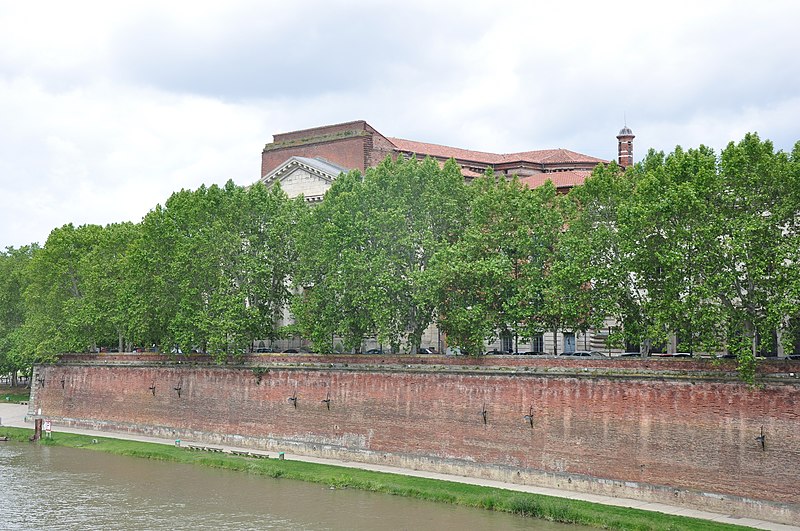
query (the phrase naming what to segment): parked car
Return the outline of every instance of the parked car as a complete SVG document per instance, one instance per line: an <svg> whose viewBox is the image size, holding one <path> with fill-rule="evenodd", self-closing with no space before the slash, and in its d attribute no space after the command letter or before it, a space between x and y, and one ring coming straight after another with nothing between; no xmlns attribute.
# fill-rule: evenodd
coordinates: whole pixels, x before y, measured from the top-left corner
<svg viewBox="0 0 800 531"><path fill-rule="evenodd" d="M484 354L489 355L507 355L512 354L512 351L499 349L493 349L495 350L488 351Z"/></svg>
<svg viewBox="0 0 800 531"><path fill-rule="evenodd" d="M519 355L534 356L542 356L547 355L547 353L542 351L522 351L524 352L520 352L516 353Z"/></svg>
<svg viewBox="0 0 800 531"><path fill-rule="evenodd" d="M299 353L299 350L295 348L288 348L283 350L283 353L290 353L294 354Z"/></svg>
<svg viewBox="0 0 800 531"><path fill-rule="evenodd" d="M373 348L368 350L364 352L364 354L369 355L381 355L385 353L381 349L377 348Z"/></svg>
<svg viewBox="0 0 800 531"><path fill-rule="evenodd" d="M607 358L607 355L599 351L575 351L573 352L562 352L559 356L577 357L582 358Z"/></svg>
<svg viewBox="0 0 800 531"><path fill-rule="evenodd" d="M421 347L416 351L420 354L436 354L436 350L434 348L430 347Z"/></svg>

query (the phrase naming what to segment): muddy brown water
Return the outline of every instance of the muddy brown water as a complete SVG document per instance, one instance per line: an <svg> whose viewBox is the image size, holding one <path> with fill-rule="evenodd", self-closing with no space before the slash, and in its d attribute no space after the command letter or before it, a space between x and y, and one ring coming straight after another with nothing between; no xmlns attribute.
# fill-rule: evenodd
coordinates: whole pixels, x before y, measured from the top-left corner
<svg viewBox="0 0 800 531"><path fill-rule="evenodd" d="M381 494L342 489L284 479L276 479L183 464L167 463L62 447L47 447L22 443L0 442L0 529L16 530L53 529L164 530L168 529L285 530L507 530L535 529L546 531L572 531L586 528L485 511Z"/></svg>

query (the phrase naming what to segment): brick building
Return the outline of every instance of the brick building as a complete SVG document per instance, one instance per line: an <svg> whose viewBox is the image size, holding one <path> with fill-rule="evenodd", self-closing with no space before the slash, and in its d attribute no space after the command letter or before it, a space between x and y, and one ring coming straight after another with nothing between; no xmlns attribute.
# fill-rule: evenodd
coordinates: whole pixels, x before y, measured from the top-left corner
<svg viewBox="0 0 800 531"><path fill-rule="evenodd" d="M522 182L532 187L539 186L549 179L562 192L583 183L596 165L609 161L561 148L527 151L518 153L500 154L477 151L385 136L362 120L273 135L273 142L266 145L262 153L261 177L267 185L279 180L290 195L304 194L308 201L320 200L332 180L342 171L356 169L363 171L378 164L388 156L415 156L420 159L431 157L442 162L453 158L459 165L466 180L482 175L488 169L492 169L495 175L519 176ZM619 165L627 166L633 163L633 133L626 127L619 132Z"/></svg>

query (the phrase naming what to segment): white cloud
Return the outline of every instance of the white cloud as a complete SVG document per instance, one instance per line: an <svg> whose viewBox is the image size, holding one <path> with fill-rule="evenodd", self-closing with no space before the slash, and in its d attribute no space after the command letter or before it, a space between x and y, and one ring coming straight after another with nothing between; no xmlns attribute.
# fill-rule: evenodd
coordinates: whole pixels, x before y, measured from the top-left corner
<svg viewBox="0 0 800 531"><path fill-rule="evenodd" d="M65 223L104 223L138 219L176 190L232 180L243 185L258 179L261 149L274 133L364 118L386 135L488 151L508 152L559 146L610 159L616 155L616 134L625 118L636 134L636 154L641 157L649 146L669 152L677 143L689 148L703 143L717 149L753 130L787 151L797 139L796 119L800 110L800 70L794 67L800 40L794 26L800 15L800 4L791 1L762 3L727 1L651 3L611 2L407 2L327 1L142 2L47 2L3 4L0 16L0 246L43 242L50 230Z"/></svg>
<svg viewBox="0 0 800 531"><path fill-rule="evenodd" d="M67 93L50 93L32 83L27 82L13 86L0 85L0 106L20 123L18 131L0 132L0 186L4 219L15 220L3 227L6 244L20 245L32 241L43 241L50 229L69 222L79 224L137 220L158 203L163 203L173 191L215 183L221 184L230 178L239 183L250 183L259 177L259 154L268 134L264 127L268 113L208 98L184 97L149 90L95 83Z"/></svg>

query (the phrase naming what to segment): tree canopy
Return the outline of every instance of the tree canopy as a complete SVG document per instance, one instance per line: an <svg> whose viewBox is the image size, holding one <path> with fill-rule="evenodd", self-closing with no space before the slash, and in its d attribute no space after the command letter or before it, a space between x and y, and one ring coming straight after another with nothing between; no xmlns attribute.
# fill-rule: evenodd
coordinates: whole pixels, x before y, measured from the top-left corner
<svg viewBox="0 0 800 531"><path fill-rule="evenodd" d="M270 339L278 336L277 323L283 308L288 304L290 278L295 262L295 223L303 206L302 199L290 200L279 186L268 189L260 183L246 189L229 182L223 187L201 187L194 191L183 190L172 195L163 207L157 206L141 222L141 234L130 252L131 296L131 318L135 337L147 345L155 344L166 350L182 351L198 350L210 353L220 359L244 352L255 339Z"/></svg>
<svg viewBox="0 0 800 531"><path fill-rule="evenodd" d="M433 256L445 245L458 239L466 203L465 185L459 167L452 160L441 167L432 158L421 161L388 158L375 168L368 169L363 176L357 171L341 176L328 191L322 204L314 208L304 220L298 238L299 262L295 282L300 292L293 305L299 331L313 340L318 349L331 350L335 336L343 338L346 348L358 348L366 335L373 335L396 351L406 342L413 351L419 346L422 334L434 318L436 306L431 290L429 264Z"/></svg>
<svg viewBox="0 0 800 531"><path fill-rule="evenodd" d="M163 352L201 350L222 360L247 350L257 339L277 339L288 333L303 335L319 352L359 349L368 336L395 350L416 351L424 330L433 322L446 334L448 344L478 354L486 341L507 334L526 339L545 332L597 329L610 320L618 324L608 340L616 345L641 344L643 352L671 340L687 352L728 352L736 355L744 378L751 378L759 353L797 349L800 324L800 141L789 154L775 150L773 144L749 133L738 143L731 142L719 155L706 146L669 153L650 151L641 162L625 170L612 163L599 165L584 183L562 196L550 182L531 191L516 179L489 173L466 185L457 163L391 157L363 173L354 170L337 178L319 205L308 209L302 198L289 199L279 186L213 186L177 192L135 224L64 226L53 230L42 248L35 245L0 252L0 370L14 370L71 350L158 346ZM286 329L280 326L290 302L295 322Z"/></svg>

